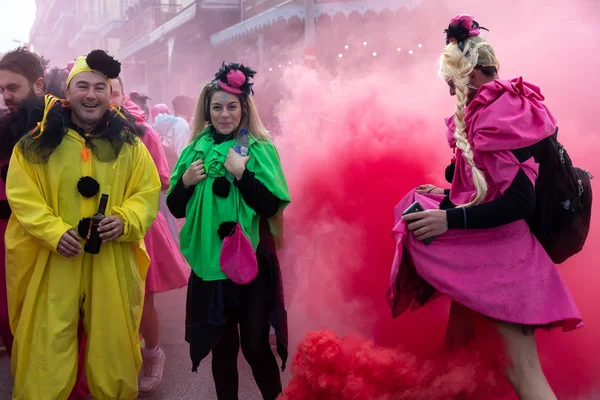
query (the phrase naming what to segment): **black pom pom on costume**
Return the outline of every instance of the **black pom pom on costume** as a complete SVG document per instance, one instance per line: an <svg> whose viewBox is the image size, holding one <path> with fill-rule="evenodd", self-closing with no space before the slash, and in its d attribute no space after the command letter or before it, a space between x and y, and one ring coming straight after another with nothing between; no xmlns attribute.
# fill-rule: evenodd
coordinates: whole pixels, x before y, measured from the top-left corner
<svg viewBox="0 0 600 400"><path fill-rule="evenodd" d="M4 219L5 220L10 218L12 212L9 204L7 200L0 200L0 219Z"/></svg>
<svg viewBox="0 0 600 400"><path fill-rule="evenodd" d="M452 183L454 174L455 173L456 165L455 163L452 163L446 167L445 172L445 178L448 183Z"/></svg>
<svg viewBox="0 0 600 400"><path fill-rule="evenodd" d="M230 192L231 184L224 176L216 178L213 182L212 189L214 194L217 196L224 198L228 197Z"/></svg>
<svg viewBox="0 0 600 400"><path fill-rule="evenodd" d="M103 74L110 79L115 79L119 77L121 70L121 63L108 54L102 50L93 50L87 55L86 60L87 64L91 69L99 72Z"/></svg>
<svg viewBox="0 0 600 400"><path fill-rule="evenodd" d="M79 179L77 186L79 193L83 196L87 198L91 198L95 196L99 192L100 186L98 182L94 178L86 176Z"/></svg>
<svg viewBox="0 0 600 400"><path fill-rule="evenodd" d="M2 167L0 171L0 175L3 181L6 182L7 175L8 169L8 164L7 164L3 166Z"/></svg>
<svg viewBox="0 0 600 400"><path fill-rule="evenodd" d="M81 238L85 238L87 236L90 225L91 219L90 217L85 217L87 218L83 218L79 221L77 230L79 235Z"/></svg>
<svg viewBox="0 0 600 400"><path fill-rule="evenodd" d="M237 223L232 221L228 221L221 223L218 229L218 234L222 241L223 240L227 237L232 236L236 225L237 225Z"/></svg>

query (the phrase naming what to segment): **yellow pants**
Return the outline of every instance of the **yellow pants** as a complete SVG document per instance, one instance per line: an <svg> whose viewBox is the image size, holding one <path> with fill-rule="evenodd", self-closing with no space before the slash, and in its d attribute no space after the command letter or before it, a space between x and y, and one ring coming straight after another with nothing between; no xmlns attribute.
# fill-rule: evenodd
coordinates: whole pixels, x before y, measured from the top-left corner
<svg viewBox="0 0 600 400"><path fill-rule="evenodd" d="M144 295L144 283L138 271L130 244L104 244L100 254L94 256L83 253L74 259L67 259L54 252L40 252L26 288L20 315L13 329L15 337L12 356L12 369L15 380L13 392L13 400L66 400L73 388L77 378L78 346L77 332L79 319L82 314L87 337L85 357L85 371L92 397L96 400L134 400L138 395L137 378L141 364L140 344L138 334Z"/></svg>

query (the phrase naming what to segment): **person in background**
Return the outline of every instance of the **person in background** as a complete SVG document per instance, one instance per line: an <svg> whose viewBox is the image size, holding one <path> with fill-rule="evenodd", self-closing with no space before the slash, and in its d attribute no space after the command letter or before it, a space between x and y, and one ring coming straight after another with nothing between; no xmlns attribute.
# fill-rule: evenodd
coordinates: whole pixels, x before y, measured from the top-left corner
<svg viewBox="0 0 600 400"><path fill-rule="evenodd" d="M151 109L152 119L154 122L154 129L160 137L167 162L168 170L172 171L177 161L179 155L169 143L171 142L168 138L177 134L175 131L176 127L177 117L173 116L167 105L161 103L154 105ZM173 238L179 247L179 236L180 228L184 221L177 221L173 216L169 210L166 203L165 193L161 191L161 197L159 209L163 214L167 220L168 226ZM190 131L186 131L182 136L188 135Z"/></svg>
<svg viewBox="0 0 600 400"><path fill-rule="evenodd" d="M150 114L149 109L147 103L148 100L152 99L146 95L143 95L136 91L132 91L129 96L130 100L134 103L143 111L144 111L146 120L149 118Z"/></svg>
<svg viewBox="0 0 600 400"><path fill-rule="evenodd" d="M25 100L39 98L43 96L45 92L44 65L39 56L23 47L20 47L5 54L0 61L0 89L7 112L0 122L0 170L1 174L0 187L0 336L9 356L12 350L13 338L9 322L5 265L5 245L4 240L6 229L11 213L11 209L6 197L6 179L13 148L22 135L25 134L25 125L18 120L19 105Z"/></svg>
<svg viewBox="0 0 600 400"><path fill-rule="evenodd" d="M189 96L181 95L175 97L172 102L174 115L184 120L191 126L194 113L194 102Z"/></svg>
<svg viewBox="0 0 600 400"><path fill-rule="evenodd" d="M139 377L139 390L142 394L154 391L161 384L166 358L165 353L159 345L159 317L155 305L155 295L184 287L189 277L189 270L186 262L181 254L167 223L167 217L173 218L168 209L162 211L159 206L159 211L155 220L144 239L150 259L150 264L146 280L144 306L140 328L140 332L144 340L144 347L142 351L143 364ZM148 149L158 171L163 192L168 189L170 173L159 136L146 121L144 113L139 107L124 95L122 78L112 80L111 103L123 108L135 118L136 122L146 128L142 141Z"/></svg>
<svg viewBox="0 0 600 400"><path fill-rule="evenodd" d="M158 115L163 114L171 114L171 111L167 105L163 103L158 103L151 107L150 112L151 121L153 124L155 120Z"/></svg>
<svg viewBox="0 0 600 400"><path fill-rule="evenodd" d="M55 96L60 98L64 98L65 94L66 82L69 72L67 69L55 67L55 68L50 69L46 76L47 93Z"/></svg>
<svg viewBox="0 0 600 400"><path fill-rule="evenodd" d="M176 96L173 101L173 106L174 116L163 112L157 116L154 121L154 127L161 136L169 161L170 168L172 169L177 158L190 141L190 123L193 112L193 104L191 98L184 96Z"/></svg>

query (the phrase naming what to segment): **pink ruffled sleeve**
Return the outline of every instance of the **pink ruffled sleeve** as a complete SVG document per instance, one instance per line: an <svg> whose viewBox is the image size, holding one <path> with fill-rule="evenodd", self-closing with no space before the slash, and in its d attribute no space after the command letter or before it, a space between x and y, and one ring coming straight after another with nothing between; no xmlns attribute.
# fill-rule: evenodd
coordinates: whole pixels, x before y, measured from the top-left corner
<svg viewBox="0 0 600 400"><path fill-rule="evenodd" d="M480 151L513 150L530 146L553 134L556 128L556 120L549 110L543 103L544 98L536 86L524 82L521 77L510 81L497 80L485 85L467 109L467 131L475 149Z"/></svg>
<svg viewBox="0 0 600 400"><path fill-rule="evenodd" d="M467 109L467 126L475 153L476 164L485 172L490 188L488 201L505 192L512 183L518 172L521 168L534 184L540 167L533 158L520 162L511 151L531 146L553 134L556 128L556 120L543 102L544 98L537 86L524 82L522 78L517 78L510 81L497 80L485 85Z"/></svg>
<svg viewBox="0 0 600 400"><path fill-rule="evenodd" d="M511 151L505 150L501 151L479 152L476 164L481 166L489 186L488 193L488 201L492 200L505 192L512 184L519 170L522 169L534 186L538 175L539 166L532 157L524 162L520 162Z"/></svg>

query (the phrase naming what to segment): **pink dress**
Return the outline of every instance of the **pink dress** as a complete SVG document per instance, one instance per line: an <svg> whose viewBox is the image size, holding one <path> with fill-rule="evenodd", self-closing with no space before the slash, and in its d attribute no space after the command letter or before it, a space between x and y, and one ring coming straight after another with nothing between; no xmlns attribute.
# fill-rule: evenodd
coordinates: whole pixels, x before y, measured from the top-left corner
<svg viewBox="0 0 600 400"><path fill-rule="evenodd" d="M401 213L417 199L425 209L438 209L443 195L421 195L411 191L394 209L396 249L391 276L391 286L387 296L395 317L409 308L414 309L423 304L436 291L483 315L506 322L527 325L546 325L559 326L566 331L575 329L583 325L579 311L555 266L523 220L491 229L453 229L438 237L429 246L415 239L401 219ZM544 98L537 87L518 78L510 81L497 80L482 86L466 111L466 126L469 140L474 150L475 165L484 173L489 188L485 203L498 198L511 185L520 167L534 183L539 167L532 158L520 164L511 151L531 145L552 134L557 122L542 102ZM457 148L456 169L451 188L450 200L455 204L465 204L476 191L471 178L471 170ZM454 123L451 117L447 122L449 144L454 147Z"/></svg>
<svg viewBox="0 0 600 400"><path fill-rule="evenodd" d="M169 230L167 222L163 213L159 211L156 219L145 237L145 244L151 261L146 280L146 293L161 293L187 286L190 270ZM146 123L144 113L137 105L126 98L124 104L124 108L135 117L138 124L142 125L146 128L146 132L142 140L148 149L155 163L164 189L168 187L170 175L160 138L151 126Z"/></svg>

